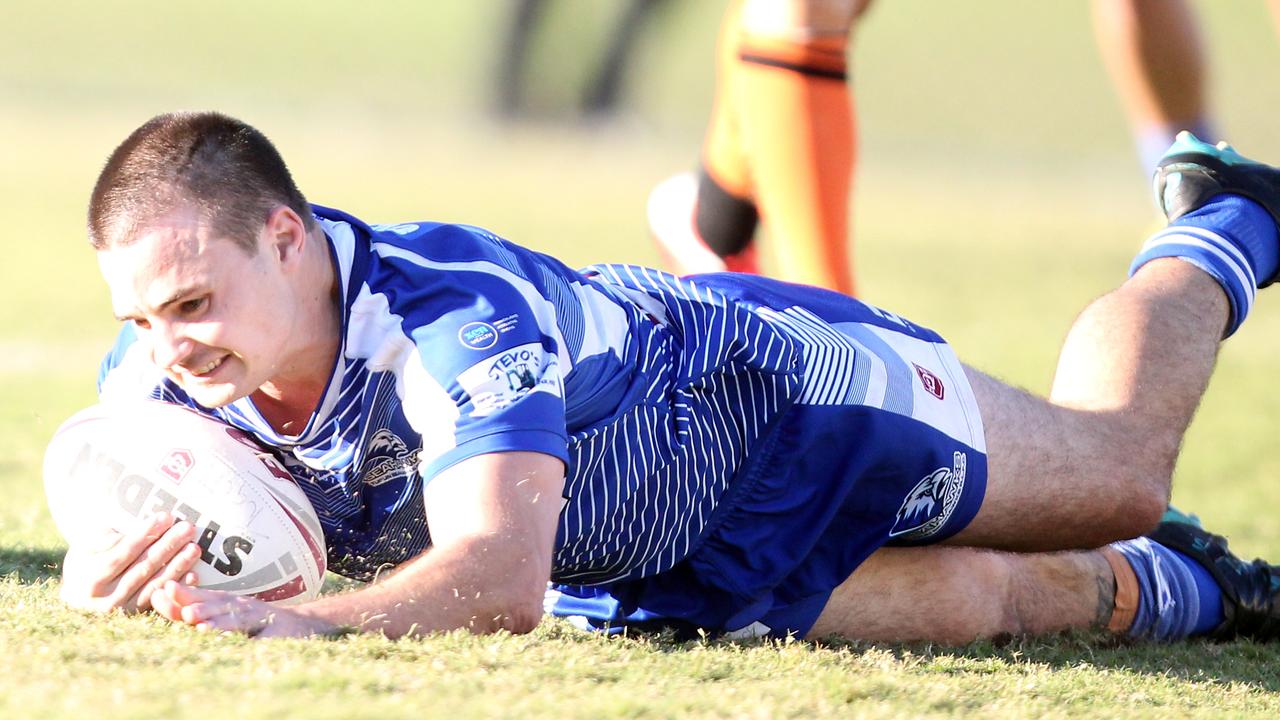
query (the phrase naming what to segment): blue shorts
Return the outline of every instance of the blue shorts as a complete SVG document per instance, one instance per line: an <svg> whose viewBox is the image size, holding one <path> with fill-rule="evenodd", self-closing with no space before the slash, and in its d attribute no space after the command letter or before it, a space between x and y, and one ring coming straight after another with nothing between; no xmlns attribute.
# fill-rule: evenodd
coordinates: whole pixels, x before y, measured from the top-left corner
<svg viewBox="0 0 1280 720"><path fill-rule="evenodd" d="M700 276L697 280L744 304L797 339L803 350L804 379L799 399L773 422L739 469L692 553L671 569L652 576L594 587L553 586L547 595L547 611L591 628L618 631L627 627L673 627L736 635L805 636L834 590L879 546L937 543L964 528L978 512L986 487L986 455L980 415L962 366L942 338L928 329L838 293L751 276L723 274Z"/></svg>

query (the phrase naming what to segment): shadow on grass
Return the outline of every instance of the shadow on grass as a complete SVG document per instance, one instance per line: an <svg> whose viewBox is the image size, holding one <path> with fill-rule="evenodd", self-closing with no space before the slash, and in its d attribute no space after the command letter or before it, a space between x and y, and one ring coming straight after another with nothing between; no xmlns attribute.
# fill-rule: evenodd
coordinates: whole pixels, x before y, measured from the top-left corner
<svg viewBox="0 0 1280 720"><path fill-rule="evenodd" d="M16 575L20 583L29 584L60 576L62 560L65 550L61 549L21 547L17 548L0 546L0 577Z"/></svg>
<svg viewBox="0 0 1280 720"><path fill-rule="evenodd" d="M1030 637L1006 637L959 646L948 646L929 643L874 643L831 637L819 642L802 642L816 651L824 649L847 650L856 654L871 652L888 652L907 664L921 664L952 675L989 675L991 661L1006 663L1010 666L1042 665L1059 671L1084 667L1138 675L1155 675L1195 683L1242 683L1271 692L1280 691L1280 641L1265 643L1248 641L1218 642L1195 640L1166 644L1128 641L1102 631L1073 631L1057 635ZM774 639L738 641L701 637L684 629L652 627L628 634L660 653L679 653L701 645L776 643Z"/></svg>
<svg viewBox="0 0 1280 720"><path fill-rule="evenodd" d="M1273 692L1280 691L1280 642L1260 643L1249 641L1215 642L1192 640L1169 644L1146 643L1125 641L1106 633L1082 631L1047 637L1018 637L979 642L960 647L947 647L927 644L877 645L833 639L817 644L826 647L845 647L856 652L876 648L889 651L900 657L954 665L948 672L965 672L965 661L1003 661L1012 665L1035 664L1063 670L1085 666L1117 672L1171 677L1189 682L1244 683ZM984 672L975 665L973 673Z"/></svg>

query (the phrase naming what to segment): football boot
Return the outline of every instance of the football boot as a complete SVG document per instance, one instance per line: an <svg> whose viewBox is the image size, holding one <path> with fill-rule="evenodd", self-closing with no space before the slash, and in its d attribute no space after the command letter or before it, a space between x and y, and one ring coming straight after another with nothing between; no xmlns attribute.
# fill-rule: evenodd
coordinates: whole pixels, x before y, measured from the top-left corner
<svg viewBox="0 0 1280 720"><path fill-rule="evenodd" d="M1263 207L1280 228L1280 169L1245 158L1224 141L1214 145L1201 141L1188 131L1181 131L1173 144L1159 162L1153 178L1156 203L1170 222L1205 205L1214 197L1221 194L1234 194L1249 198ZM1277 275L1260 282L1260 288L1276 281Z"/></svg>
<svg viewBox="0 0 1280 720"><path fill-rule="evenodd" d="M1228 640L1242 637L1260 641L1280 640L1280 569L1260 559L1247 562L1231 553L1226 539L1202 528L1196 518L1171 510L1148 537L1166 547L1178 551L1191 558L1207 570L1217 583L1222 593L1225 620L1208 634L1213 640Z"/></svg>

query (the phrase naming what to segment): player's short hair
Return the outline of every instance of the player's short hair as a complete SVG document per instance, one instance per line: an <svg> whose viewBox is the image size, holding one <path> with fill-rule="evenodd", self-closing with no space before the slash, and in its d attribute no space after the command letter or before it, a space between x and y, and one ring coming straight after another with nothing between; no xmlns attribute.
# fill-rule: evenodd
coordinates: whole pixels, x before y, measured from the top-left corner
<svg viewBox="0 0 1280 720"><path fill-rule="evenodd" d="M309 204L296 185L280 153L260 131L238 120L216 112L178 112L156 116L138 128L113 151L95 184L88 211L88 234L91 245L98 251L134 242L137 233L159 218L186 204L197 209L216 234L231 240L251 253L256 253L258 234L271 212L282 204L292 208L303 220L309 231L315 224Z"/></svg>

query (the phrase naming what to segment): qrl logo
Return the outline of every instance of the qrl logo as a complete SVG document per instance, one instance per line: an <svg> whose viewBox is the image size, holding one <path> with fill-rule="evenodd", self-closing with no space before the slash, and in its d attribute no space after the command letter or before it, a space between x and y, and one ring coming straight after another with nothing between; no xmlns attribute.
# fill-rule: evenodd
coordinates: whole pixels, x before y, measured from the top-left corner
<svg viewBox="0 0 1280 720"><path fill-rule="evenodd" d="M180 484L194 465L194 458L190 450L180 449L175 449L170 451L160 465L159 470L176 484Z"/></svg>
<svg viewBox="0 0 1280 720"><path fill-rule="evenodd" d="M945 388L940 378L932 372L918 364L912 363L915 370L920 379L925 390L940 400L944 399L945 393Z"/></svg>

